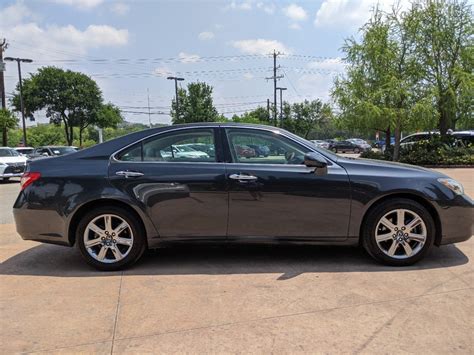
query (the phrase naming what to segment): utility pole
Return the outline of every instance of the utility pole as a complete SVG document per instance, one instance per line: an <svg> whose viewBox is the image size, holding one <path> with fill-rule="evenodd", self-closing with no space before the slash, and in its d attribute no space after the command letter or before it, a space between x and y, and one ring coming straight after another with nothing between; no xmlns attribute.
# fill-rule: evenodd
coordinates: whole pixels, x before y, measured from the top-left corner
<svg viewBox="0 0 474 355"><path fill-rule="evenodd" d="M6 97L4 79L4 74L5 66L3 60L3 53L6 48L7 48L6 39L3 39L3 40L0 45L0 86L1 104L1 108L6 108Z"/></svg>
<svg viewBox="0 0 474 355"><path fill-rule="evenodd" d="M178 81L184 81L184 78L169 76L171 77L167 77L168 80L174 80L175 82L175 91L176 109L176 115L178 119L179 117L179 106L178 89Z"/></svg>
<svg viewBox="0 0 474 355"><path fill-rule="evenodd" d="M267 113L268 119L270 122L270 99L267 98Z"/></svg>
<svg viewBox="0 0 474 355"><path fill-rule="evenodd" d="M4 75L5 65L3 61L3 51L7 48L6 39L3 39L3 40L0 45L0 89L1 103L1 107L2 109L6 109L6 95L5 90ZM8 131L6 127L5 126L2 130L2 143L3 145L7 145L7 135Z"/></svg>
<svg viewBox="0 0 474 355"><path fill-rule="evenodd" d="M278 80L284 77L283 75L277 76L277 70L279 69L279 65L277 68L276 62L278 55L281 55L281 53L274 50L273 55L273 76L271 77L266 78L267 80L272 79L273 79L274 87L274 110L273 115L274 125L277 126L277 80Z"/></svg>
<svg viewBox="0 0 474 355"><path fill-rule="evenodd" d="M288 89L283 87L282 87L278 87L275 89L280 91L280 126L283 127L283 107L282 92Z"/></svg>
<svg viewBox="0 0 474 355"><path fill-rule="evenodd" d="M20 95L20 105L22 118L23 132L23 143L26 148L27 144L26 125L25 119L24 106L23 100L22 85L21 66L20 62L29 63L33 62L33 60L31 59L21 58L5 57L6 62L7 61L16 61L18 66L19 81Z"/></svg>
<svg viewBox="0 0 474 355"><path fill-rule="evenodd" d="M150 105L150 101L149 90L147 87L147 95L148 109L149 125L150 128L152 128L151 118Z"/></svg>

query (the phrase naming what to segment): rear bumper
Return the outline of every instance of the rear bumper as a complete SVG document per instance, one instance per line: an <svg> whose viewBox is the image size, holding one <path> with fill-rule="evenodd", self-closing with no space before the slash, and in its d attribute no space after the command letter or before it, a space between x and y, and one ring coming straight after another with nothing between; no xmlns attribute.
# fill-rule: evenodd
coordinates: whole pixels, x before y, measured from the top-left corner
<svg viewBox="0 0 474 355"><path fill-rule="evenodd" d="M465 241L471 238L474 232L474 201L467 196L463 195L464 196L458 196L449 203L437 206L441 224L442 234L439 244L443 245Z"/></svg>
<svg viewBox="0 0 474 355"><path fill-rule="evenodd" d="M42 206L35 206L30 204L25 201L24 193L20 192L13 209L13 214L18 234L20 235L22 239L67 246L71 246L68 237L66 219L55 210L42 209Z"/></svg>

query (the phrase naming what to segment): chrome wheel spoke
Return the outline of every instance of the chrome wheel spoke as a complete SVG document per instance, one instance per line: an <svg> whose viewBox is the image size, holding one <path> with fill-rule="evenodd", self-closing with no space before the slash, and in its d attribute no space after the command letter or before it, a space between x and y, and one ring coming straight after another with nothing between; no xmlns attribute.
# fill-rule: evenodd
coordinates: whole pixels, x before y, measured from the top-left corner
<svg viewBox="0 0 474 355"><path fill-rule="evenodd" d="M94 223L90 223L88 227L88 229L92 231L96 234L102 237L105 233L105 230L104 230L98 226Z"/></svg>
<svg viewBox="0 0 474 355"><path fill-rule="evenodd" d="M383 217L380 221L380 223L390 230L392 231L394 230L396 226L385 217Z"/></svg>
<svg viewBox="0 0 474 355"><path fill-rule="evenodd" d="M377 242L381 242L389 240L393 238L393 232L389 232L389 233L378 235L376 235L376 240Z"/></svg>
<svg viewBox="0 0 474 355"><path fill-rule="evenodd" d="M99 237L100 238L91 239L86 241L85 244L86 247L90 248L97 245L101 244L102 242L101 238Z"/></svg>
<svg viewBox="0 0 474 355"><path fill-rule="evenodd" d="M97 255L97 259L101 261L103 261L105 259L107 251L108 248L106 246L102 246L98 254Z"/></svg>
<svg viewBox="0 0 474 355"><path fill-rule="evenodd" d="M129 227L127 223L126 222L122 222L118 227L114 229L114 234L115 232L116 236L120 236L118 235Z"/></svg>
<svg viewBox="0 0 474 355"><path fill-rule="evenodd" d="M120 260L123 258L123 255L117 247L111 247L111 251L113 252L115 259L115 261L119 261Z"/></svg>
<svg viewBox="0 0 474 355"><path fill-rule="evenodd" d="M398 248L399 244L399 242L395 240L393 240L393 241L388 251L387 250L388 255L392 256L395 255L396 252Z"/></svg>
<svg viewBox="0 0 474 355"><path fill-rule="evenodd" d="M115 238L117 244L131 246L133 245L133 240L131 239L119 237Z"/></svg>
<svg viewBox="0 0 474 355"><path fill-rule="evenodd" d="M412 230L421 224L422 222L421 218L417 217L415 217L406 227L407 232L408 232Z"/></svg>
<svg viewBox="0 0 474 355"><path fill-rule="evenodd" d="M399 209L397 211L397 226L399 229L404 226L405 210Z"/></svg>
<svg viewBox="0 0 474 355"><path fill-rule="evenodd" d="M105 230L111 232L112 230L112 216L110 215L105 215L104 218Z"/></svg>
<svg viewBox="0 0 474 355"><path fill-rule="evenodd" d="M405 251L407 257L410 257L412 255L413 251L411 247L407 242L402 242L404 243L401 243Z"/></svg>
<svg viewBox="0 0 474 355"><path fill-rule="evenodd" d="M420 234L408 233L408 239L410 240L419 242L424 243L426 239L426 237L425 236Z"/></svg>

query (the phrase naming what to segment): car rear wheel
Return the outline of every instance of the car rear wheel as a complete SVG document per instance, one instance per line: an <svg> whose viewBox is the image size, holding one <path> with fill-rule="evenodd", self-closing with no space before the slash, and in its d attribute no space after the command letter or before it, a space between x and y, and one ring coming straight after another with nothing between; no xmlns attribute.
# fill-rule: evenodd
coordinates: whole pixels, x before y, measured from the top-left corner
<svg viewBox="0 0 474 355"><path fill-rule="evenodd" d="M331 150L335 153L337 153L337 148L332 148Z"/></svg>
<svg viewBox="0 0 474 355"><path fill-rule="evenodd" d="M414 201L406 199L395 199L383 202L370 211L366 219L362 237L362 244L366 251L375 259L383 264L395 266L404 266L411 265L422 259L426 254L433 243L435 232L435 225L432 217L428 211L420 204Z"/></svg>
<svg viewBox="0 0 474 355"><path fill-rule="evenodd" d="M354 151L355 155L356 154L360 153L360 149L359 148L355 148Z"/></svg>
<svg viewBox="0 0 474 355"><path fill-rule="evenodd" d="M76 234L76 240L82 255L85 259L87 263L100 270L107 271L113 271L122 269L129 266L138 260L144 252L146 245L145 238L145 234L140 224L136 221L136 217L126 210L118 207L111 206L98 208L86 214L79 223Z"/></svg>

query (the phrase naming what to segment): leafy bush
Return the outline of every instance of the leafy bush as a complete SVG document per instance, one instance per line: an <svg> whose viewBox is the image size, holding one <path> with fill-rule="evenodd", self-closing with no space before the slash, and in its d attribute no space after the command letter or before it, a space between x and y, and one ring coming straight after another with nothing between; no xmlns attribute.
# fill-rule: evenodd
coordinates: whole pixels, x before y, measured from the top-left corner
<svg viewBox="0 0 474 355"><path fill-rule="evenodd" d="M360 154L361 159L362 158L380 160L388 160L384 153L383 153L379 151L375 151L369 150L370 151L365 151Z"/></svg>
<svg viewBox="0 0 474 355"><path fill-rule="evenodd" d="M400 154L400 162L416 165L474 165L474 145L470 144L466 145L459 141L457 141L452 137L435 137L426 141L421 141L402 148ZM362 158L385 160L392 161L393 151L393 146L385 150L385 152L368 151L361 154Z"/></svg>
<svg viewBox="0 0 474 355"><path fill-rule="evenodd" d="M400 161L408 164L427 165L474 165L474 145L464 145L458 141L456 142L453 138L449 137L441 138L435 137L427 141L421 141L401 150Z"/></svg>

